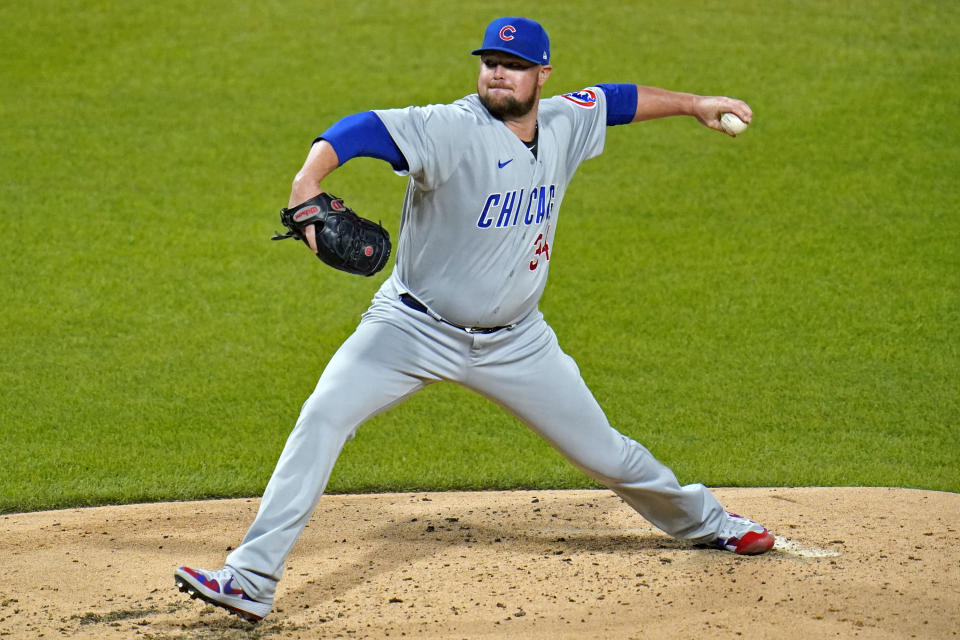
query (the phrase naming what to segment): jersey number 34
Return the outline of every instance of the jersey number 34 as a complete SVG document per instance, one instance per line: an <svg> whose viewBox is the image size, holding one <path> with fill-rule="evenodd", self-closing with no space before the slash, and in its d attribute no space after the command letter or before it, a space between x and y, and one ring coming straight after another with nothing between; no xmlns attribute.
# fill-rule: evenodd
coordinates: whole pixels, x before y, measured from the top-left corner
<svg viewBox="0 0 960 640"><path fill-rule="evenodd" d="M550 260L549 250L549 246L546 240L544 233L539 234L534 242L536 248L534 252L535 258L529 262L529 269L532 271L537 269L539 265L539 259L542 254L545 260ZM547 234L549 231L549 225L547 228Z"/></svg>

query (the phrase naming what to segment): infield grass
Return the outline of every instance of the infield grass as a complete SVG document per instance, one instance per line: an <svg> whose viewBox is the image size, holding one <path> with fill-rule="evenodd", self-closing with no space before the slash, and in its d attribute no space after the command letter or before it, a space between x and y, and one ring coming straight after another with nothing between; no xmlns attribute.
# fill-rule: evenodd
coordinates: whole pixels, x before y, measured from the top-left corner
<svg viewBox="0 0 960 640"><path fill-rule="evenodd" d="M547 94L618 81L742 97L757 113L753 126L733 141L686 118L610 129L604 155L583 165L566 198L542 308L616 427L647 445L685 481L719 485L884 485L960 491L960 250L959 5L954 2L767 2L732 19L717 19L727 2L670 3L542 2L529 12L552 34L554 68ZM303 400L387 273L365 280L324 268L297 245L267 241L311 140L339 117L365 109L451 101L475 90L476 59L468 55L489 19L517 11L513 3L396 2L73 2L39 0L0 6L0 23L14 25L0 41L0 245L1 254L0 511L261 493ZM346 448L328 488L335 492L592 486L584 476L494 405L452 385L437 385L367 424ZM328 188L396 234L405 182L377 160L356 160L329 178Z"/></svg>

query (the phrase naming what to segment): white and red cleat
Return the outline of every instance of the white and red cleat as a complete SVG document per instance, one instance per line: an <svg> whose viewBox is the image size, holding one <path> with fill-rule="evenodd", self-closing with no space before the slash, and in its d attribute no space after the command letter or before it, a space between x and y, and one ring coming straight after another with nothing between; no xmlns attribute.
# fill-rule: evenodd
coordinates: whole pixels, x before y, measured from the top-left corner
<svg viewBox="0 0 960 640"><path fill-rule="evenodd" d="M728 519L715 542L715 547L742 555L756 555L764 553L773 547L775 543L775 536L764 527L758 523L733 513L727 512Z"/></svg>
<svg viewBox="0 0 960 640"><path fill-rule="evenodd" d="M200 598L212 605L224 608L230 612L252 623L258 622L270 612L273 604L257 601L250 597L238 586L234 584L234 574L227 568L216 571L194 569L184 566L175 571L175 581L181 592L189 593L192 598Z"/></svg>

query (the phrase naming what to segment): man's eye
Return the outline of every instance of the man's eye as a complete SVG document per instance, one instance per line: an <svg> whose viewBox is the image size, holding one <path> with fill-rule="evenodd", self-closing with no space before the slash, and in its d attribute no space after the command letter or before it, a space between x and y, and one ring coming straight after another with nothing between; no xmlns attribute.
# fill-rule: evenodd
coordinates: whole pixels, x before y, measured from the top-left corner
<svg viewBox="0 0 960 640"><path fill-rule="evenodd" d="M520 62L512 61L482 60L483 64L488 68L493 69L498 66L502 66L506 69L513 71L520 71L528 69L530 66Z"/></svg>

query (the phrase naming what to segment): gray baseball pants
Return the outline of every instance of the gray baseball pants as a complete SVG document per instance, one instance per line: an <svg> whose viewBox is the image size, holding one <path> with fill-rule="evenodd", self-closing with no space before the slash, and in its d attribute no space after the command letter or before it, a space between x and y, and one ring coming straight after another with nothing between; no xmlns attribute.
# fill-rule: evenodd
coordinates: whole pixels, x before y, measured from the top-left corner
<svg viewBox="0 0 960 640"><path fill-rule="evenodd" d="M330 360L314 391L304 404L265 491L258 512L242 543L225 560L246 593L257 600L271 602L287 558L323 493L341 449L364 421L395 405L433 381L454 381L496 402L545 439L586 474L608 487L652 524L674 537L698 541L713 540L725 518L723 507L702 484L680 486L673 472L654 458L646 448L611 427L571 357L565 354L539 311L534 311L514 327L489 334L469 334L404 305L389 292L380 291L357 328Z"/></svg>

